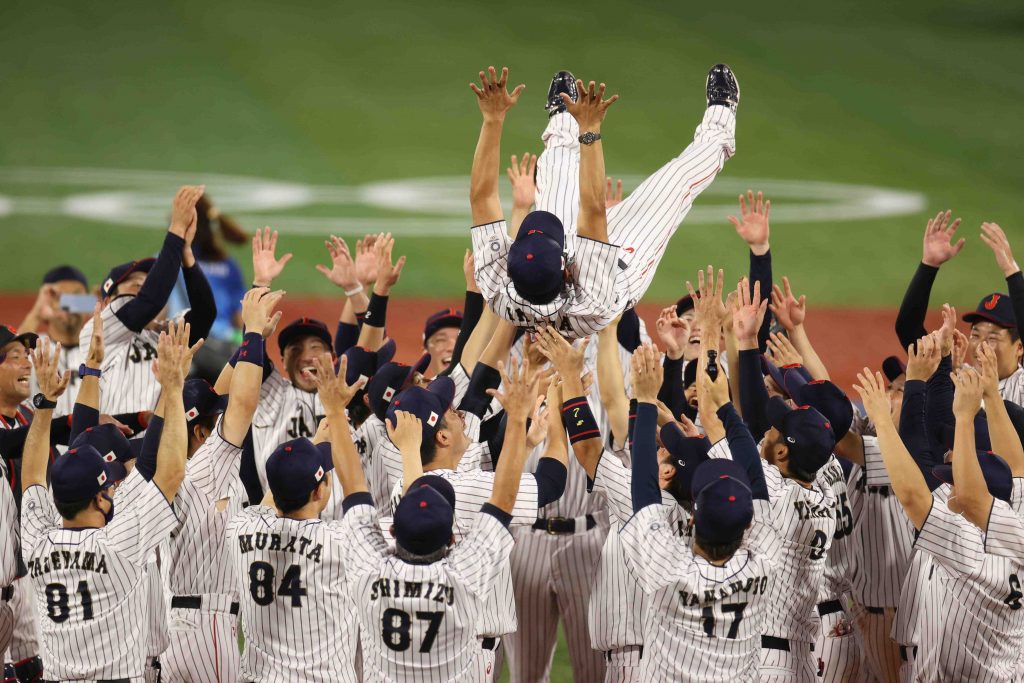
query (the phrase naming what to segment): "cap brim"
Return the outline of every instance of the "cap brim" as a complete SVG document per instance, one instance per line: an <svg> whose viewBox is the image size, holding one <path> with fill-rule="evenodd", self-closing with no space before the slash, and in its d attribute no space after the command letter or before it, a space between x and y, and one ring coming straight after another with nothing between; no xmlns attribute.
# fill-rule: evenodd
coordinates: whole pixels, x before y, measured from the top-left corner
<svg viewBox="0 0 1024 683"><path fill-rule="evenodd" d="M415 373L423 374L431 364L432 358L431 353L424 353L416 363L412 366L412 372Z"/></svg>
<svg viewBox="0 0 1024 683"><path fill-rule="evenodd" d="M781 371L783 380L783 387L786 393L800 403L806 403L806 401L802 401L797 398L801 388L806 385L810 380L809 374L803 366L787 366L779 370Z"/></svg>
<svg viewBox="0 0 1024 683"><path fill-rule="evenodd" d="M321 459L321 464L326 472L334 469L331 443L327 441L315 445L316 449L320 452L322 460Z"/></svg>
<svg viewBox="0 0 1024 683"><path fill-rule="evenodd" d="M453 380L447 376L440 376L431 381L426 390L437 396L442 400L445 410L451 407L455 396L455 385Z"/></svg>
<svg viewBox="0 0 1024 683"><path fill-rule="evenodd" d="M19 342L30 348L34 348L37 342L39 337L36 333L22 333L15 336L11 341L14 342Z"/></svg>
<svg viewBox="0 0 1024 683"><path fill-rule="evenodd" d="M971 323L982 321L990 322L1004 328L1011 328L1015 327L1015 321L1007 321L999 319L993 316L980 311L970 312L961 317L964 322Z"/></svg>
<svg viewBox="0 0 1024 683"><path fill-rule="evenodd" d="M766 416L770 424L777 429L784 432L784 419L792 410L781 397L776 396L770 398L766 408Z"/></svg>
<svg viewBox="0 0 1024 683"><path fill-rule="evenodd" d="M696 499L701 491L716 480L725 477L735 479L750 488L749 478L744 468L733 460L720 458L712 458L698 466L692 476L691 485L692 499Z"/></svg>
<svg viewBox="0 0 1024 683"><path fill-rule="evenodd" d="M564 226L559 218L550 212L540 210L536 210L527 214L520 226L514 241L518 241L528 236L531 230L538 230L546 237L554 241L564 248L565 242L565 231Z"/></svg>
<svg viewBox="0 0 1024 683"><path fill-rule="evenodd" d="M388 338L377 351L377 367L391 361L395 354L397 346L395 340L392 338Z"/></svg>

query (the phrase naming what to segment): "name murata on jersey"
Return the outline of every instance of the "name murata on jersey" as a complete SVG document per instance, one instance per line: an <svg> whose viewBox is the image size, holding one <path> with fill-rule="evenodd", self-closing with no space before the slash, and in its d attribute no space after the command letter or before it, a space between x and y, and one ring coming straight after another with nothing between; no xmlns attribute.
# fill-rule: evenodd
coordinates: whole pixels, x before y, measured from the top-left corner
<svg viewBox="0 0 1024 683"><path fill-rule="evenodd" d="M455 592L453 587L432 582L425 582L411 581L381 577L374 581L371 587L369 599L373 601L380 599L393 598L397 599L408 598L423 599L450 606L454 604Z"/></svg>
<svg viewBox="0 0 1024 683"><path fill-rule="evenodd" d="M682 607L704 606L712 604L738 594L766 595L769 581L767 576L748 577L745 581L738 581L712 589L705 590L701 594L680 590L679 595L680 603Z"/></svg>
<svg viewBox="0 0 1024 683"><path fill-rule="evenodd" d="M107 561L103 554L90 551L53 550L48 554L34 559L29 558L27 564L28 570L32 579L51 572L75 569L103 574L108 574Z"/></svg>
<svg viewBox="0 0 1024 683"><path fill-rule="evenodd" d="M323 544L306 537L288 534L286 542L281 534L264 532L258 532L251 534L241 534L237 537L241 554L262 550L294 553L319 564L322 558Z"/></svg>

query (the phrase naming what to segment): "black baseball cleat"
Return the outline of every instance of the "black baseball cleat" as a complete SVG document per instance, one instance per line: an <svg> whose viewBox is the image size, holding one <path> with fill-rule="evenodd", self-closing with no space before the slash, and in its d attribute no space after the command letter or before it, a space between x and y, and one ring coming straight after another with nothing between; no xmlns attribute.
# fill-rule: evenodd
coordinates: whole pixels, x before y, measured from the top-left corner
<svg viewBox="0 0 1024 683"><path fill-rule="evenodd" d="M740 97L740 89L736 77L728 65L722 64L717 64L709 70L706 89L707 95L707 106L717 105L726 106L736 111Z"/></svg>
<svg viewBox="0 0 1024 683"><path fill-rule="evenodd" d="M561 93L566 93L575 102L578 96L575 77L570 71L558 71L552 79L549 89L545 109L550 117L558 113L562 113L566 111L565 105L561 97Z"/></svg>

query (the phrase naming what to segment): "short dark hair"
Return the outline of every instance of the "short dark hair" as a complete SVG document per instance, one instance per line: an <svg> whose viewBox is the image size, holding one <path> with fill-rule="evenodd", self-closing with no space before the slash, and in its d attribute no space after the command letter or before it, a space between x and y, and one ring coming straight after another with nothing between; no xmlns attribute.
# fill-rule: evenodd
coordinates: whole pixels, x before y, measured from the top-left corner
<svg viewBox="0 0 1024 683"><path fill-rule="evenodd" d="M362 424L370 415L371 411L370 407L360 400L352 400L348 406L348 414L352 430L358 429Z"/></svg>
<svg viewBox="0 0 1024 683"><path fill-rule="evenodd" d="M742 544L743 538L742 534L735 540L725 544L715 544L706 539L697 531L695 526L694 531L695 541L705 553L710 561L720 561L727 560L732 557Z"/></svg>
<svg viewBox="0 0 1024 683"><path fill-rule="evenodd" d="M790 478L806 483L811 483L815 481L816 477L816 473L809 473L801 468L793 466L791 459L788 469L788 473Z"/></svg>
<svg viewBox="0 0 1024 683"><path fill-rule="evenodd" d="M408 551L400 545L396 543L396 557L400 560L407 563L421 565L432 564L441 560L447 555L448 549L447 544L429 554L421 555Z"/></svg>
<svg viewBox="0 0 1024 683"><path fill-rule="evenodd" d="M428 439L423 441L420 448L421 462L422 466L425 467L432 464L437 454L437 447L435 439ZM448 425L445 418L441 417L438 423L438 431L442 429L447 429Z"/></svg>
<svg viewBox="0 0 1024 683"><path fill-rule="evenodd" d="M275 497L274 504L282 514L288 514L296 511L308 504L314 492L326 481L326 477L317 484L317 485L311 492L301 499L287 500L279 500Z"/></svg>
<svg viewBox="0 0 1024 683"><path fill-rule="evenodd" d="M94 499L90 498L84 500L65 502L54 499L54 503L57 510L63 519L69 520L75 517L91 505Z"/></svg>
<svg viewBox="0 0 1024 683"><path fill-rule="evenodd" d="M1011 342L1016 342L1020 340L1020 335L1019 331L1017 327L1010 327L1006 328L1008 332Z"/></svg>
<svg viewBox="0 0 1024 683"><path fill-rule="evenodd" d="M690 503L692 504L692 499L691 492L684 487L681 481L681 477L678 474L670 479L666 490L679 504Z"/></svg>

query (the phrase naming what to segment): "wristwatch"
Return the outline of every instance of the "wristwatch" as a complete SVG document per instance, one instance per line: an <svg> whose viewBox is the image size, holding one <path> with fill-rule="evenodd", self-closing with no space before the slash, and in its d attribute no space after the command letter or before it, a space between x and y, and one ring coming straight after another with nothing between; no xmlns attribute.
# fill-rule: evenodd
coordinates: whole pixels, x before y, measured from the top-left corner
<svg viewBox="0 0 1024 683"><path fill-rule="evenodd" d="M98 369L89 368L84 363L80 365L78 371L78 375L80 379L86 376L90 376L101 377L101 370L97 368Z"/></svg>
<svg viewBox="0 0 1024 683"><path fill-rule="evenodd" d="M37 409L52 409L56 407L57 403L56 401L52 401L46 398L46 397L42 392L35 394L32 400L33 406Z"/></svg>
<svg viewBox="0 0 1024 683"><path fill-rule="evenodd" d="M579 136L578 141L582 144L586 145L590 145L597 141L601 139L601 134L592 132L586 132Z"/></svg>

